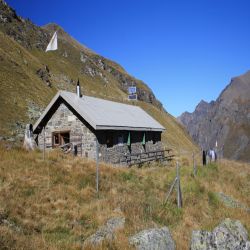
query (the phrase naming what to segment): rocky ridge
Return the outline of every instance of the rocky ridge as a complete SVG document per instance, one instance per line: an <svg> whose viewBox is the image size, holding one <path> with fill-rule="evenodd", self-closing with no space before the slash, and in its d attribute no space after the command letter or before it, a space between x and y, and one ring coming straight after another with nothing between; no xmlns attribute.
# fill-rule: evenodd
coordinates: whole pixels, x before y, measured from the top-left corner
<svg viewBox="0 0 250 250"><path fill-rule="evenodd" d="M208 103L202 100L197 106L193 113L186 112L181 115L178 119L188 131L191 136L203 149L207 150L210 148L214 148L217 140L218 146L217 150L220 156L236 160L250 161L250 81L250 70L244 74L238 77L233 78L230 83L222 92L216 101Z"/></svg>

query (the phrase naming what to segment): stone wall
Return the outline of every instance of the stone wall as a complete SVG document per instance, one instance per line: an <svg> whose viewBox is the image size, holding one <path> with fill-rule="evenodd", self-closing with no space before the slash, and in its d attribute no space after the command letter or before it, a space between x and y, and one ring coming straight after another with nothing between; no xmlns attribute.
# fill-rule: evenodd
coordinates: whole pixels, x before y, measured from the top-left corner
<svg viewBox="0 0 250 250"><path fill-rule="evenodd" d="M142 153L151 151L162 150L163 146L161 140L161 132L145 132L145 145L142 144L144 132L136 131L130 131L131 144L130 148L127 144L129 131L112 131L113 141L113 147L108 147L106 143L108 135L107 137L108 131L98 131L97 136L99 144L100 160L106 162L110 163L114 163L125 164L124 154L131 154ZM119 142L118 137L123 137L123 143Z"/></svg>
<svg viewBox="0 0 250 250"><path fill-rule="evenodd" d="M46 148L52 148L53 143L52 140L52 136L53 132L66 131L70 131L70 142L77 143L82 143L82 148L78 146L78 155L85 156L94 159L96 155L96 138L94 132L90 126L69 107L66 103L62 103L54 113L46 125L45 128ZM43 132L41 132L38 137L38 146L43 149Z"/></svg>
<svg viewBox="0 0 250 250"><path fill-rule="evenodd" d="M53 146L53 133L55 132L70 131L70 140L73 144L82 143L82 147L80 146L77 147L77 154L80 156L87 157L92 159L96 159L96 137L97 135L99 146L99 151L100 161L116 164L125 164L124 154L133 154L151 151L160 150L162 149L161 134L160 132L145 132L145 145L142 144L144 132L136 131L130 131L131 144L130 148L127 144L129 131L112 131L102 130L96 131L82 118L66 103L62 102L55 111L54 110L45 127L45 144L47 149L52 148ZM38 137L38 147L43 149L43 130ZM112 136L112 143L109 145L106 141Z"/></svg>

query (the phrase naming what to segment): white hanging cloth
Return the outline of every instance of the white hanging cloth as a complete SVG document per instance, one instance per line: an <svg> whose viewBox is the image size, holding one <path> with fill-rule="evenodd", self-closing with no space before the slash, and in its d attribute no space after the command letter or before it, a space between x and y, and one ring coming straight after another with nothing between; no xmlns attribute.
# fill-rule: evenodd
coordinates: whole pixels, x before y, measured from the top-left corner
<svg viewBox="0 0 250 250"><path fill-rule="evenodd" d="M57 32L55 32L52 37L46 49L46 52L49 51L57 50L58 49L57 38Z"/></svg>

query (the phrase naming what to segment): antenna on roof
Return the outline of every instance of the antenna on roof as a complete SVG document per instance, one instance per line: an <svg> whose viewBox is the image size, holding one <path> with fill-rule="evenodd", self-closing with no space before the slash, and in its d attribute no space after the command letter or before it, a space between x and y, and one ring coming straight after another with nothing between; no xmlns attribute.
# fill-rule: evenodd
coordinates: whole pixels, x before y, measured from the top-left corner
<svg viewBox="0 0 250 250"><path fill-rule="evenodd" d="M78 79L76 89L76 93L78 97L82 97L81 93L80 82L79 81L79 77Z"/></svg>

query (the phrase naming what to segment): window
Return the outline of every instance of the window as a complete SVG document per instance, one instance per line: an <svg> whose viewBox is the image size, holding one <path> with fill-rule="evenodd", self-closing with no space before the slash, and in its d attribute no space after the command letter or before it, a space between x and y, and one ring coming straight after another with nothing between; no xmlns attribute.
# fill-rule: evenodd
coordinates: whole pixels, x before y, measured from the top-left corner
<svg viewBox="0 0 250 250"><path fill-rule="evenodd" d="M61 141L61 145L66 144L70 142L70 133L68 132L63 132L65 133L60 133Z"/></svg>
<svg viewBox="0 0 250 250"><path fill-rule="evenodd" d="M68 143L70 142L70 133L69 131L67 131L62 132L53 132L52 137L53 143L53 147L57 147Z"/></svg>
<svg viewBox="0 0 250 250"><path fill-rule="evenodd" d="M123 135L119 135L118 138L118 146L123 146L124 142L124 136Z"/></svg>
<svg viewBox="0 0 250 250"><path fill-rule="evenodd" d="M142 145L145 146L146 144L146 133L144 132L142 136Z"/></svg>
<svg viewBox="0 0 250 250"><path fill-rule="evenodd" d="M54 146L55 145L60 145L59 134L54 134L53 139Z"/></svg>
<svg viewBox="0 0 250 250"><path fill-rule="evenodd" d="M154 132L153 135L153 144L155 144L161 140L161 134L158 132Z"/></svg>
<svg viewBox="0 0 250 250"><path fill-rule="evenodd" d="M106 137L106 144L108 148L113 147L113 133L111 132L107 132Z"/></svg>
<svg viewBox="0 0 250 250"><path fill-rule="evenodd" d="M153 137L153 143L154 145L157 141L157 136L154 132Z"/></svg>

